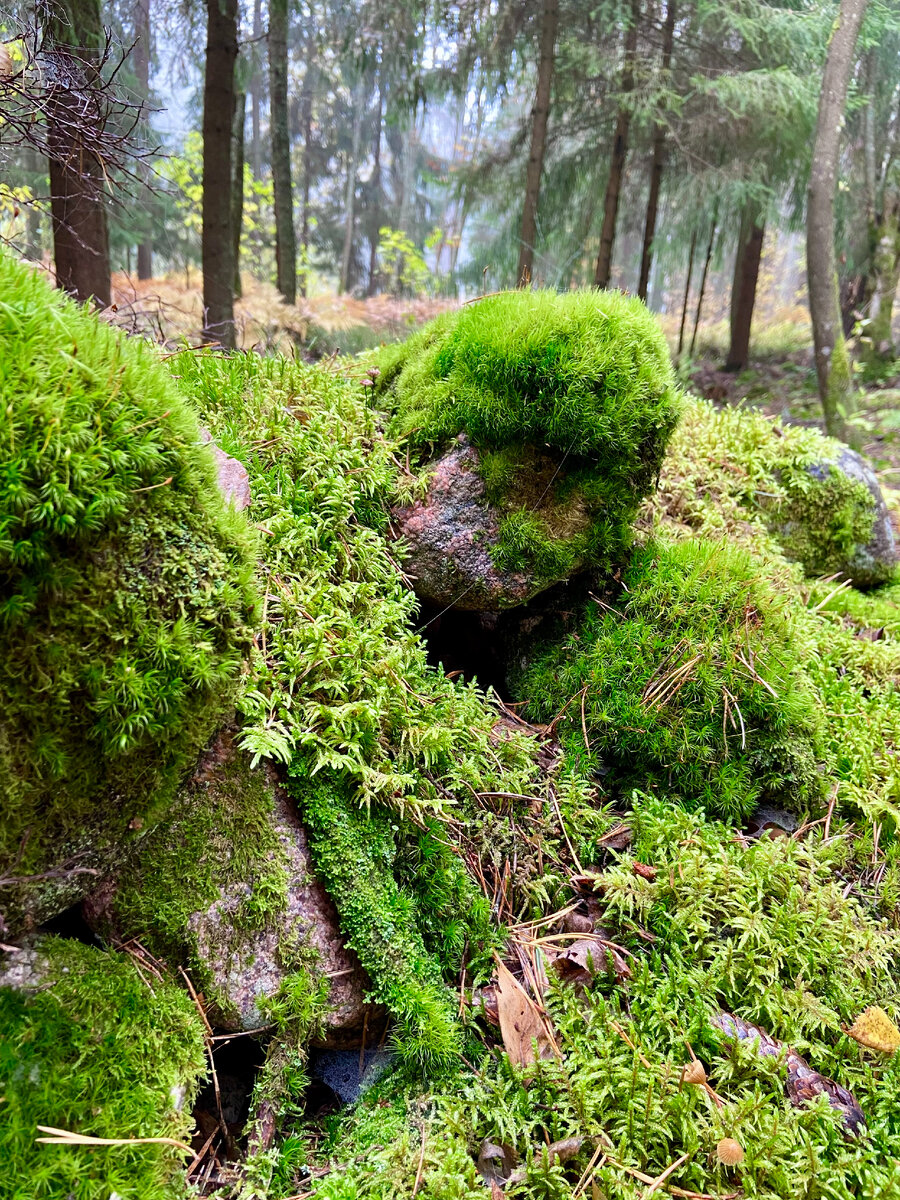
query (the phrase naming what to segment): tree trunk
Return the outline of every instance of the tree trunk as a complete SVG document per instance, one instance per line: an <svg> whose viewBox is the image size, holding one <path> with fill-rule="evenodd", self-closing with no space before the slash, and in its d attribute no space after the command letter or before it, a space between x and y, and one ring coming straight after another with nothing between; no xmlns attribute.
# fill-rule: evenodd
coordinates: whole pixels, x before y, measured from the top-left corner
<svg viewBox="0 0 900 1200"><path fill-rule="evenodd" d="M242 295L242 288L240 272L240 249L243 217L244 199L246 93L242 91L235 95L235 115L232 140L233 158L231 217L234 272L234 296L239 299Z"/></svg>
<svg viewBox="0 0 900 1200"><path fill-rule="evenodd" d="M742 370L747 364L749 357L751 328L764 236L764 225L761 221L758 205L751 203L746 206L742 217L731 293L730 344L724 369L731 371Z"/></svg>
<svg viewBox="0 0 900 1200"><path fill-rule="evenodd" d="M354 115L351 150L348 163L345 208L345 233L342 254L338 293L343 294L348 290L353 247L357 174L357 168L361 139L363 95L361 86L354 90Z"/></svg>
<svg viewBox="0 0 900 1200"><path fill-rule="evenodd" d="M232 144L235 103L235 67L238 49L237 36L238 0L207 0L207 36L204 90L203 128L202 263L205 319L203 334L205 341L217 341L227 348L233 348L235 336L233 303L234 261L231 212L233 167Z"/></svg>
<svg viewBox="0 0 900 1200"><path fill-rule="evenodd" d="M47 137L56 277L58 285L82 302L92 301L103 308L111 303L107 220L104 199L104 176L102 164L93 151L105 118L91 92L98 79L102 26L99 0L64 0L45 7L44 22L52 82L47 103Z"/></svg>
<svg viewBox="0 0 900 1200"><path fill-rule="evenodd" d="M276 240L276 256L277 288L286 302L292 304L296 301L296 240L294 223L288 118L287 78L288 74L288 0L269 0L269 71L271 150Z"/></svg>
<svg viewBox="0 0 900 1200"><path fill-rule="evenodd" d="M631 116L629 99L634 90L634 68L637 45L638 26L640 18L640 0L632 0L630 22L625 35L624 57L621 81L621 94L623 99L618 111L604 205L604 214L594 281L597 288L606 288L610 284L613 251L619 202L627 155Z"/></svg>
<svg viewBox="0 0 900 1200"><path fill-rule="evenodd" d="M254 178L259 179L262 173L261 134L262 74L260 68L260 45L263 33L261 0L254 0L253 17L253 33L252 68L249 88L251 97L251 164Z"/></svg>
<svg viewBox="0 0 900 1200"><path fill-rule="evenodd" d="M41 211L34 202L27 204L25 215L26 221L25 258L38 263L42 258L41 231ZM47 181L42 187L37 180L42 173L46 178L46 163L36 148L28 146L23 151L25 164L33 197L43 194Z"/></svg>
<svg viewBox="0 0 900 1200"><path fill-rule="evenodd" d="M887 207L891 200L885 197L886 210L876 231L872 268L873 288L869 310L869 321L866 331L868 342L866 357L870 363L883 363L895 357L892 332L894 302L900 277L900 232L897 209Z"/></svg>
<svg viewBox="0 0 900 1200"><path fill-rule="evenodd" d="M712 255L717 225L716 212L714 210L701 279L696 307L689 353L693 358L701 315L706 286Z"/></svg>
<svg viewBox="0 0 900 1200"><path fill-rule="evenodd" d="M381 73L379 75L377 89L377 107L375 119L373 142L372 207L369 237L370 241L370 253L369 272L366 295L374 296L377 290L377 252L379 241L379 231L382 226L382 203L381 152L382 129L384 102Z"/></svg>
<svg viewBox="0 0 900 1200"><path fill-rule="evenodd" d="M535 97L531 115L531 142L526 174L525 197L521 229L519 258L517 270L517 286L529 286L533 275L534 250L537 234L537 219L540 188L543 169L555 60L555 49L559 16L559 0L543 0L538 71Z"/></svg>
<svg viewBox="0 0 900 1200"><path fill-rule="evenodd" d="M133 55L134 65L140 99L145 105L149 100L149 82L151 39L150 0L135 0L134 9L134 22L135 44ZM148 228L137 246L137 273L139 281L152 278L152 238ZM149 180L149 173L146 163L142 162L140 166L140 176L145 186L142 190L142 197L145 221L149 219L153 198L152 194L146 186Z"/></svg>
<svg viewBox="0 0 900 1200"><path fill-rule="evenodd" d="M832 435L849 439L852 430L847 421L855 406L851 372L840 320L834 238L834 205L842 125L850 76L854 64L856 43L868 0L841 0L839 13L833 27L827 53L821 89L808 192L807 219L807 270L809 299L819 392L827 430Z"/></svg>
<svg viewBox="0 0 900 1200"><path fill-rule="evenodd" d="M301 121L303 141L303 179L300 246L302 262L299 294L306 297L309 266L310 223L310 201L312 170L312 148L313 100L317 74L315 58L316 41L311 14L308 41L308 49L303 91L301 98Z"/></svg>
<svg viewBox="0 0 900 1200"><path fill-rule="evenodd" d="M649 282L661 184L666 158L666 128L662 121L657 121L654 128L653 153L650 175L638 290L638 297L646 302ZM673 49L676 14L676 0L668 0L663 30L661 69L661 85L667 87Z"/></svg>
<svg viewBox="0 0 900 1200"><path fill-rule="evenodd" d="M685 327L693 269L696 241L696 230L691 236L687 271L681 316L677 353L680 358L683 348Z"/></svg>

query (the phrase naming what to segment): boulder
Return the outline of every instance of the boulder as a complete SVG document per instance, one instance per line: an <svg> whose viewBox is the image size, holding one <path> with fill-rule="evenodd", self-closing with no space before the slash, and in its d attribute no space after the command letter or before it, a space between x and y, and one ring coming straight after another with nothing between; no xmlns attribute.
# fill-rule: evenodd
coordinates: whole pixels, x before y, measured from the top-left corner
<svg viewBox="0 0 900 1200"><path fill-rule="evenodd" d="M370 983L354 951L346 946L333 902L314 873L305 829L275 767L268 763L252 768L249 755L237 747L232 729L218 734L179 796L172 815L144 838L133 860L91 893L82 908L89 927L119 943L136 936L157 956L187 963L210 1005L210 1019L220 1028L233 1031L257 1029L270 1023L265 1004L299 971L308 971L314 981L327 976L329 1009L318 1044L336 1048L357 1043L365 1021L378 1011L366 1001Z"/></svg>
<svg viewBox="0 0 900 1200"><path fill-rule="evenodd" d="M404 568L421 600L458 609L494 612L522 604L557 581L552 574L541 573L538 563L521 561L513 566L505 535L510 534L508 511L488 500L478 451L462 433L447 453L426 468L427 488L424 497L392 510L394 534L404 542ZM528 512L532 529L542 527L548 537L558 530L564 547L591 524L579 491L573 490L560 505L556 493L542 485L554 476L560 481L559 463L551 455L522 451L519 460L534 493L546 492L543 503L538 503ZM562 569L565 575L577 569L583 560L575 548Z"/></svg>
<svg viewBox="0 0 900 1200"><path fill-rule="evenodd" d="M865 589L881 585L891 579L899 561L890 513L871 465L856 451L842 445L832 457L783 474L780 481L787 491L787 500L779 506L771 527L787 556L802 563L809 575L839 574L852 580L854 586Z"/></svg>

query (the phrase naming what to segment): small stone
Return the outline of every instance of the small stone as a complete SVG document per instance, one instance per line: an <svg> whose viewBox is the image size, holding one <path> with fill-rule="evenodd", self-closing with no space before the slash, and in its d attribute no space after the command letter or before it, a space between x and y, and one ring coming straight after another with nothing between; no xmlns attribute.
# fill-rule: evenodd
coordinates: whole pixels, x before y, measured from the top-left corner
<svg viewBox="0 0 900 1200"><path fill-rule="evenodd" d="M201 427L201 438L203 442L210 444L214 454L216 463L218 485L224 499L233 504L236 509L243 510L250 506L251 498L249 475L242 463L227 454L216 444L208 430Z"/></svg>

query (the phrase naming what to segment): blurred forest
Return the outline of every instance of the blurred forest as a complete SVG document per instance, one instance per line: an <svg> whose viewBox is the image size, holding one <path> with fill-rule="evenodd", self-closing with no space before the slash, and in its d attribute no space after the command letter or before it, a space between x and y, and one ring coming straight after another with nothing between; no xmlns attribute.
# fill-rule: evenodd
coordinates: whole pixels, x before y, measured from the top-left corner
<svg viewBox="0 0 900 1200"><path fill-rule="evenodd" d="M895 365L893 307L900 269L900 58L900 8L880 0L796 0L463 0L459 3L366 0L144 0L39 0L0 12L0 236L24 255L54 268L61 286L114 312L126 327L167 342L185 336L262 349L301 347L309 355L358 350L404 333L448 304L511 286L621 288L639 295L661 316L684 375L712 399L763 398L800 419L824 416L830 431L857 442L891 435ZM878 387L877 418L855 414L860 384ZM819 298L814 357L807 298L807 261Z"/></svg>

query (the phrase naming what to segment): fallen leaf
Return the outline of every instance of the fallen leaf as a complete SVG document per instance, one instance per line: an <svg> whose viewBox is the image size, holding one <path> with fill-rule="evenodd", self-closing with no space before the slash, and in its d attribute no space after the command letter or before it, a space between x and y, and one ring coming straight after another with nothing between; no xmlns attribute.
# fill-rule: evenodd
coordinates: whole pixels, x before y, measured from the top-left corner
<svg viewBox="0 0 900 1200"><path fill-rule="evenodd" d="M845 1031L849 1036L865 1046L887 1054L894 1054L900 1047L900 1030L885 1012L880 1007L870 1006L859 1016L851 1027Z"/></svg>
<svg viewBox="0 0 900 1200"><path fill-rule="evenodd" d="M600 837L599 842L605 849L614 850L621 850L626 848L632 841L632 832L628 825L620 823L608 831Z"/></svg>
<svg viewBox="0 0 900 1200"><path fill-rule="evenodd" d="M585 1138L577 1136L550 1143L550 1145L541 1147L540 1152L541 1156L546 1155L549 1165L564 1162L576 1156L580 1152ZM513 1186L523 1183L528 1175L524 1168L519 1168L512 1172L507 1181L508 1186Z"/></svg>
<svg viewBox="0 0 900 1200"><path fill-rule="evenodd" d="M492 1186L505 1183L509 1178L518 1160L518 1156L512 1148L506 1145L498 1145L486 1139L482 1142L476 1164L476 1169L484 1181Z"/></svg>
<svg viewBox="0 0 900 1200"><path fill-rule="evenodd" d="M598 973L607 972L613 973L619 983L631 978L631 971L624 957L600 938L579 938L550 959L552 966L563 981L589 987Z"/></svg>
<svg viewBox="0 0 900 1200"><path fill-rule="evenodd" d="M540 1059L554 1056L557 1052L548 1029L535 1003L504 964L497 960L497 997L499 1022L503 1043L511 1062L521 1066L529 1065L536 1060L535 1046Z"/></svg>
<svg viewBox="0 0 900 1200"><path fill-rule="evenodd" d="M647 864L642 863L633 859L632 866L634 873L647 880L654 880L657 875L657 869Z"/></svg>

